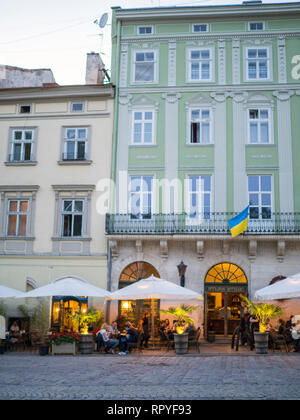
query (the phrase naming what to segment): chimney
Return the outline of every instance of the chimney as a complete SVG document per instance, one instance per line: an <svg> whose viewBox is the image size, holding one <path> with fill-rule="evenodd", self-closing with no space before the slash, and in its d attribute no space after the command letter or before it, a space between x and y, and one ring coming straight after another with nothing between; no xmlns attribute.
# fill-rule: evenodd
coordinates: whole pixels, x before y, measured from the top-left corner
<svg viewBox="0 0 300 420"><path fill-rule="evenodd" d="M92 53L87 53L86 70L86 75L85 82L87 85L96 84L103 84L104 77L104 73L102 69L104 68L104 65L101 58L99 53L91 52Z"/></svg>

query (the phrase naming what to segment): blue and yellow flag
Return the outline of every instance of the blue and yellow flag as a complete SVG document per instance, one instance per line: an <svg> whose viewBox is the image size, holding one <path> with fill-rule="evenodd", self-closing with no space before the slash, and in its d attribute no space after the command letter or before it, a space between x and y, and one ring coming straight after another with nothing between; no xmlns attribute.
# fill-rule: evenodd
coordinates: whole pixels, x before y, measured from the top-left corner
<svg viewBox="0 0 300 420"><path fill-rule="evenodd" d="M235 237L239 235L244 232L247 228L248 215L249 209L249 204L243 211L233 218L229 220L228 221L232 237Z"/></svg>

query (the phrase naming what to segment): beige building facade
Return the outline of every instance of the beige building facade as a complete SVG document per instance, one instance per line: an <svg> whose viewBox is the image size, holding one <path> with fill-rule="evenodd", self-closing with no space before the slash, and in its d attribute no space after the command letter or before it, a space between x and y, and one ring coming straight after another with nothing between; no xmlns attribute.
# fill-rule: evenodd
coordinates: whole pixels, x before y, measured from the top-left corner
<svg viewBox="0 0 300 420"><path fill-rule="evenodd" d="M94 84L69 86L60 86L53 84L39 87L0 89L0 284L23 291L29 290L66 276L75 276L103 288L107 288L107 251L105 233L105 216L97 212L97 184L101 179L110 177L111 147L113 116L114 91L111 84ZM27 302L10 299L7 303L7 316L12 318L20 316L17 306ZM103 301L90 298L84 303L91 307L103 308Z"/></svg>

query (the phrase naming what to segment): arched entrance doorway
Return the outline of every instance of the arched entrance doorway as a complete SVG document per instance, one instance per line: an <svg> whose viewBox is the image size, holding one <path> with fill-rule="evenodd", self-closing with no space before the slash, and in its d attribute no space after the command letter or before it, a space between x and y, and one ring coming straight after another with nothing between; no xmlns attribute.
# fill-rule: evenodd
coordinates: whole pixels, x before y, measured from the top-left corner
<svg viewBox="0 0 300 420"><path fill-rule="evenodd" d="M119 301L119 317L120 323L127 321L137 325L140 319L142 319L144 313L154 311L155 318L159 318L160 311L159 304L159 300L153 300L151 305L151 299L145 299L143 300L137 300ZM156 277L160 277L158 271L150 264L144 261L137 261L127 266L122 272L120 276L119 283L119 288L122 288L142 279L150 277L152 275Z"/></svg>
<svg viewBox="0 0 300 420"><path fill-rule="evenodd" d="M205 327L206 332L213 331L217 334L227 336L233 333L234 329L239 325L240 317L241 296L247 296L248 292L248 285L247 278L243 270L238 266L232 263L226 262L222 262L210 268L205 277Z"/></svg>

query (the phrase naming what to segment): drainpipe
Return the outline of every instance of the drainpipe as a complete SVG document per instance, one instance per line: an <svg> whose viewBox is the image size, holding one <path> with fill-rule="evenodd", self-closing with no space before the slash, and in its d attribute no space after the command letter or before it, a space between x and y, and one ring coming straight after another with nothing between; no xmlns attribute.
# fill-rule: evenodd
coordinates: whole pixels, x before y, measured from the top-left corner
<svg viewBox="0 0 300 420"><path fill-rule="evenodd" d="M109 245L109 241L108 240L107 247L107 285L108 291L111 291L111 250ZM110 301L107 301L106 304L106 322L110 321L109 320L110 312Z"/></svg>

